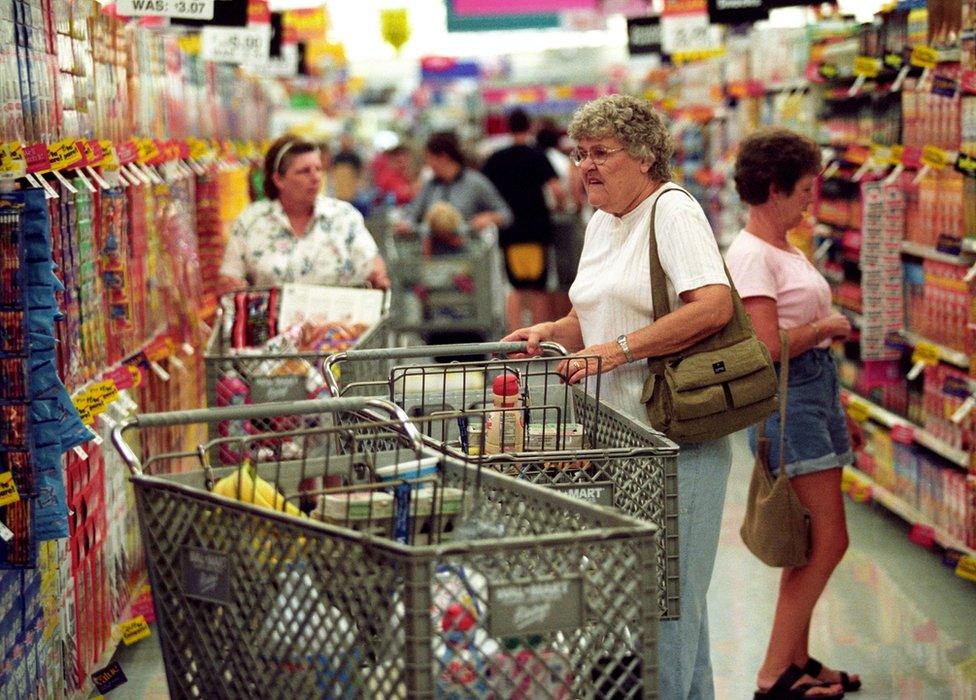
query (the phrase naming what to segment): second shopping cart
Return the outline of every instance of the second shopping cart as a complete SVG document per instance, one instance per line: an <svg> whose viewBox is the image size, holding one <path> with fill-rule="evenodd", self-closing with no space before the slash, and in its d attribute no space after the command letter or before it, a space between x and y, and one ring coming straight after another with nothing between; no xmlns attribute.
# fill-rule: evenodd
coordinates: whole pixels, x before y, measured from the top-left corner
<svg viewBox="0 0 976 700"><path fill-rule="evenodd" d="M606 405L599 397L600 375L588 376L581 385L569 386L558 369L566 352L556 344L546 344L544 357L513 359L504 356L525 351L525 343L481 343L458 345L358 350L336 353L325 358L321 372L335 396L381 396L402 407L423 430L425 442L447 450L457 458L556 489L599 505L612 506L659 527L658 558L660 619L677 619L679 612L677 469L678 446L653 430ZM496 354L497 359L438 363L429 361L430 356L466 358ZM364 367L390 367L369 377ZM499 390L504 398L499 406Z"/></svg>

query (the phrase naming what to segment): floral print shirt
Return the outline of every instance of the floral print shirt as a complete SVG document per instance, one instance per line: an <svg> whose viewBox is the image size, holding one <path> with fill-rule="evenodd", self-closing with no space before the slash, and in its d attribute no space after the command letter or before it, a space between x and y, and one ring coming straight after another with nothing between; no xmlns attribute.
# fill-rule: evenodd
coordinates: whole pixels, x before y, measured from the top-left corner
<svg viewBox="0 0 976 700"><path fill-rule="evenodd" d="M252 203L236 220L231 230L220 271L224 275L247 280L250 286L262 287L279 285L283 283L301 283L332 286L357 286L365 284L379 250L366 227L362 216L350 203L320 195L316 200L312 219L304 236L295 236L279 200L264 200Z"/></svg>

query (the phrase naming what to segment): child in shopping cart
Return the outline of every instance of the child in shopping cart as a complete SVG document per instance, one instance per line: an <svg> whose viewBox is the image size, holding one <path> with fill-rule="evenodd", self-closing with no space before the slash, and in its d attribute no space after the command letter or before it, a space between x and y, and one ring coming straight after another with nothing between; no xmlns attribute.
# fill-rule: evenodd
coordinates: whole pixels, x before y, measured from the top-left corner
<svg viewBox="0 0 976 700"><path fill-rule="evenodd" d="M469 236L469 230L457 208L444 200L433 204L427 212L422 225L421 233L423 240L423 253L425 257L456 254L465 250Z"/></svg>

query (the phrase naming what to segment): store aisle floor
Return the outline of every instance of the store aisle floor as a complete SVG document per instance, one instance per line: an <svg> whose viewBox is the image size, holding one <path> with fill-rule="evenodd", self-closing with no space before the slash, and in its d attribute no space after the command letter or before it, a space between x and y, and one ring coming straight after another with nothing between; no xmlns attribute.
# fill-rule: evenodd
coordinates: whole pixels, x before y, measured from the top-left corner
<svg viewBox="0 0 976 700"><path fill-rule="evenodd" d="M847 503L851 546L816 611L811 636L811 651L827 664L862 674L864 690L848 696L854 700L973 700L976 696L976 585L955 577L936 555L908 542L906 524L879 508ZM752 697L756 670L761 662L773 615L779 572L764 566L751 556L739 539L738 528L743 516L752 459L744 439L736 435L733 467L725 509L723 532L709 599L716 692L719 699L739 700ZM117 657L130 681L106 696L114 700L160 700L168 697L156 635L130 648L122 648Z"/></svg>
<svg viewBox="0 0 976 700"><path fill-rule="evenodd" d="M848 502L846 508L851 545L814 613L810 644L811 653L829 666L861 674L863 689L847 696L858 700L905 699L917 700L976 699L976 585L956 577L936 555L909 542L907 524L881 508ZM752 557L739 538L738 530L744 515L752 458L743 435L737 435L718 556L709 596L712 650L717 698L750 698L755 689L755 673L762 661L773 617L779 574Z"/></svg>

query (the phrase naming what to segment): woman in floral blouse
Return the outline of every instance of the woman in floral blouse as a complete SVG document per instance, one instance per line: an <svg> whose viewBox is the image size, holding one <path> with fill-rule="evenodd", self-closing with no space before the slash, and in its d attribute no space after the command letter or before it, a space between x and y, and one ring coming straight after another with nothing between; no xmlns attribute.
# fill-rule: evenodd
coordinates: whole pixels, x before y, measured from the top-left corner
<svg viewBox="0 0 976 700"><path fill-rule="evenodd" d="M283 136L272 144L265 158L264 190L268 199L252 203L236 220L230 234L220 271L220 289L225 292L252 286L273 286L291 282L332 286L356 286L365 284L384 289L390 287L386 267L360 213L351 204L322 195L323 173L321 157L317 146L293 136Z"/></svg>

